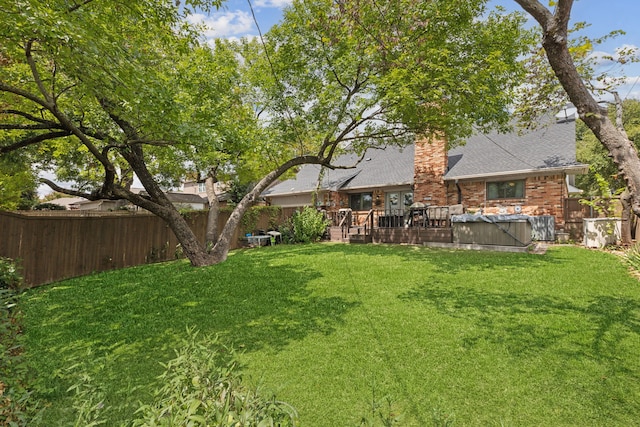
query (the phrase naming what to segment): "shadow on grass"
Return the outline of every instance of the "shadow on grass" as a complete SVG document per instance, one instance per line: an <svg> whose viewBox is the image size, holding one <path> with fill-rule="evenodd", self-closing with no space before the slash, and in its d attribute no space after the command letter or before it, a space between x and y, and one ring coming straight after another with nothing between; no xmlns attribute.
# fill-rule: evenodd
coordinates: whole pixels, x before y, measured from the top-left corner
<svg viewBox="0 0 640 427"><path fill-rule="evenodd" d="M271 267L268 263L273 257L247 252L238 252L221 265L195 269L182 261L107 273L64 282L64 286L53 286L47 290L49 305L44 311L43 327L49 329L50 335L44 338L53 349L77 340L82 340L105 347L110 347L119 342L137 341L144 346L163 344L171 340L170 333L180 334L189 326L195 326L204 333L218 334L234 346L250 351L269 347L277 351L292 341L301 339L311 333L330 334L340 322L345 313L358 304L339 297L322 297L314 295L307 284L321 275L316 271L285 266Z"/></svg>
<svg viewBox="0 0 640 427"><path fill-rule="evenodd" d="M539 296L523 293L493 292L461 286L448 286L444 283L432 282L415 288L400 296L401 300L428 304L444 315L468 321L470 325L462 339L461 346L468 349L481 348L487 345L504 349L512 358L537 360L543 356L552 362L546 369L556 369L559 376L566 376L567 381L574 381L572 369L581 369L585 364L598 366L593 371L600 381L591 378L594 385L587 392L602 411L609 411L614 420L618 410L640 413L640 402L631 397L637 394L637 385L640 380L640 366L636 355L640 349L640 302L632 298L600 295L582 300L558 297Z"/></svg>
<svg viewBox="0 0 640 427"><path fill-rule="evenodd" d="M66 390L74 380L64 376L64 370L88 357L96 361L86 366L103 383L107 383L111 394L121 407L116 409L126 419L135 410L137 401L146 399L152 388L143 385L152 383L162 370L160 363L174 357L174 349L188 327L196 327L202 334L219 335L222 343L237 350L248 352L260 350L279 351L294 341L301 340L311 334L330 334L341 324L346 313L359 304L340 297L314 295L310 282L321 277L319 272L302 267L280 266L276 268L269 264L273 259L266 251L238 251L224 263L206 268L194 268L182 261L108 272L62 282L25 293L25 329L29 350L38 356L33 365L41 377L40 395L52 401L69 398ZM110 366L97 366L108 364L106 360L117 360Z"/></svg>
<svg viewBox="0 0 640 427"><path fill-rule="evenodd" d="M584 305L572 300L553 297L530 295L522 293L493 293L467 287L456 286L444 288L445 284L433 281L428 285L423 285L400 296L401 299L425 302L431 305L443 314L453 317L468 319L482 327L483 334L475 337L469 341L481 339L505 344L512 353L519 354L537 352L552 345L566 335L573 332L563 320L575 320L582 331L591 331L593 336L590 346L593 356L600 358L615 357L616 350L609 347L615 344L606 339L614 328L628 335L640 338L640 303L634 299L608 296L599 296ZM539 322L545 316L556 319L556 322Z"/></svg>

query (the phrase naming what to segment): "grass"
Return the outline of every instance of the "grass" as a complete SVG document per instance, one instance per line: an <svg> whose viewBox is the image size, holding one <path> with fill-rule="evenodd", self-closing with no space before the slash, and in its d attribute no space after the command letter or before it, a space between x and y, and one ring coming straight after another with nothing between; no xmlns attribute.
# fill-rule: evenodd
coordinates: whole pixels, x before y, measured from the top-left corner
<svg viewBox="0 0 640 427"><path fill-rule="evenodd" d="M27 292L21 298L27 354L39 376L39 396L49 402L43 416L43 425L72 425L75 417L70 393L66 391L79 367L90 373L94 386L106 396L105 406L111 409L108 425L119 425L130 421L141 401L147 404L163 363L173 357L173 347L187 327L194 326L206 334L218 334L223 343L242 351L246 379L296 407L302 426L389 425L394 418L402 426L450 425L507 426L624 426L638 424L640 409L640 286L615 255L573 247L553 247L544 255L454 251L402 246L319 245L281 246L234 252L225 263L207 268L193 268L183 261L137 267L69 280Z"/></svg>

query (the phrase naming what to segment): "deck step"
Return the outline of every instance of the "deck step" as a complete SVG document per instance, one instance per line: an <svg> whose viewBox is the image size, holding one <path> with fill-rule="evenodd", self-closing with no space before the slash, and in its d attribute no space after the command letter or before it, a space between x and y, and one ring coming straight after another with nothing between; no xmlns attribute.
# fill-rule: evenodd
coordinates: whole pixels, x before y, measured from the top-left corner
<svg viewBox="0 0 640 427"><path fill-rule="evenodd" d="M371 243L372 241L372 237L371 235L359 234L355 233L350 233L348 237L349 244L350 243Z"/></svg>

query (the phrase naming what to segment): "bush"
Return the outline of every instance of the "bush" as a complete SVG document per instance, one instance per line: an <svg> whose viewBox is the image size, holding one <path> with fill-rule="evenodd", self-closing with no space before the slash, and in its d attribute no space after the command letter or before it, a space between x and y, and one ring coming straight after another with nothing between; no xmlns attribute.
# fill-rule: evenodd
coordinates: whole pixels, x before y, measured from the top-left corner
<svg viewBox="0 0 640 427"><path fill-rule="evenodd" d="M285 226L285 234L288 234L292 235L292 240L297 243L307 243L320 241L330 223L328 219L326 219L324 214L311 207L306 206L300 211L296 211L290 219L290 225Z"/></svg>
<svg viewBox="0 0 640 427"><path fill-rule="evenodd" d="M0 286L0 425L17 426L28 426L38 418L37 403L31 398L32 392L29 388L32 383L32 378L22 351L20 328L20 318L16 303L16 291Z"/></svg>
<svg viewBox="0 0 640 427"><path fill-rule="evenodd" d="M188 330L187 335L176 353L176 358L163 365L166 371L158 378L162 385L156 390L154 403L142 406L138 411L141 415L140 419L134 421L133 426L188 426L192 425L247 426L296 426L297 414L292 407L283 402L263 397L258 390L247 387L243 382L235 353L219 343L217 338L205 337L199 341L196 331Z"/></svg>
<svg viewBox="0 0 640 427"><path fill-rule="evenodd" d="M265 398L258 390L245 386L235 352L221 344L217 338L206 337L200 338L194 329L187 329L186 335L178 344L175 358L164 364L165 372L158 377L158 385L153 394L153 401L149 404L142 404L136 412L137 416L122 426L227 426L264 427L275 426L288 427L297 425L297 413L291 406L274 398ZM73 393L73 407L76 415L75 426L110 425L110 419L115 409L108 404L109 398L99 379L111 375L105 367L112 366L119 355L113 354L98 357L91 349L84 357L78 359L62 372L61 378L73 382L67 391ZM136 385L133 390L147 387L147 385Z"/></svg>
<svg viewBox="0 0 640 427"><path fill-rule="evenodd" d="M626 260L631 267L637 271L640 271L640 243L637 243L632 246L626 251L625 256Z"/></svg>
<svg viewBox="0 0 640 427"><path fill-rule="evenodd" d="M43 203L39 203L33 206L33 210L43 210L47 211L56 210L66 210L66 207L64 206L49 202L45 202Z"/></svg>
<svg viewBox="0 0 640 427"><path fill-rule="evenodd" d="M22 276L20 272L20 267L17 262L9 258L0 257L0 289L6 289L19 290L22 286L23 280Z"/></svg>

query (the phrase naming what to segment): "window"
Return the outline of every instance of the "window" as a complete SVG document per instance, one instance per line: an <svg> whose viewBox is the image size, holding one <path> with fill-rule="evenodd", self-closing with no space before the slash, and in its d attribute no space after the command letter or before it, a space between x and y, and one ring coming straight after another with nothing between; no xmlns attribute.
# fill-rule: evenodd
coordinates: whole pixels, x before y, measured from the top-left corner
<svg viewBox="0 0 640 427"><path fill-rule="evenodd" d="M511 181L489 182L487 184L487 199L499 199L520 198L524 198L525 180L515 180Z"/></svg>
<svg viewBox="0 0 640 427"><path fill-rule="evenodd" d="M413 192L394 192L386 193L386 211L390 212L398 210L404 210L408 209L413 202Z"/></svg>
<svg viewBox="0 0 640 427"><path fill-rule="evenodd" d="M360 193L356 194L350 194L350 208L357 211L362 210L368 210L372 209L372 202L373 198L372 193Z"/></svg>
<svg viewBox="0 0 640 427"><path fill-rule="evenodd" d="M206 192L206 184L204 182L200 182L199 184L198 182L198 193L202 193Z"/></svg>

